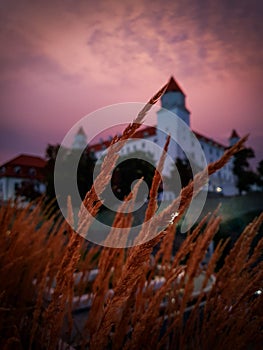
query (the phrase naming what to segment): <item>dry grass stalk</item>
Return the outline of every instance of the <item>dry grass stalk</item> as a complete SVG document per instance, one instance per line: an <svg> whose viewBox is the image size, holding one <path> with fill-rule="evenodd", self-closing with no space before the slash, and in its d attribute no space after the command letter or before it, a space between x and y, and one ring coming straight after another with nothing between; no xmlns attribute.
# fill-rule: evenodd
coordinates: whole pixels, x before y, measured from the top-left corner
<svg viewBox="0 0 263 350"><path fill-rule="evenodd" d="M123 249L109 248L104 248L101 253L101 254L98 266L99 272L93 284L93 291L94 295L93 304L85 328L87 330L92 334L96 332L103 316L106 301L107 293L110 287L110 278L114 278L114 282L118 279L121 273L124 260L124 253ZM105 246L125 246L128 238L129 230L124 232L123 233L122 228L129 229L132 224L132 215L124 213L125 210L132 211L137 194L142 181L142 179L136 183L132 191L125 199L119 209L115 217L111 230L104 243ZM105 300L102 304L101 300Z"/></svg>
<svg viewBox="0 0 263 350"><path fill-rule="evenodd" d="M170 141L170 137L169 135L164 146L164 148L158 164L155 170L155 172L149 195L149 200L145 216L144 222L146 222L151 219L151 218L155 213L157 209L157 200L158 190L162 180L161 175L163 171L164 164L166 157L166 155Z"/></svg>
<svg viewBox="0 0 263 350"><path fill-rule="evenodd" d="M263 221L263 213L254 222L248 225L225 260L224 268L221 269L217 275L216 282L211 291L205 307L204 319L202 327L215 327L215 335L208 334L206 339L202 339L204 346L214 346L216 340L217 349L227 343L229 347L236 345L244 349L247 343L244 339L248 335L246 329L248 326L247 322L249 318L249 328L254 333L253 337L249 338L251 348L262 340L262 334L260 330L262 323L262 318L251 316L258 314L258 309L263 297L255 298L255 291L262 289L263 271L263 265L262 261L258 263L257 269L247 265L246 262L255 260L254 253L249 258L249 250L252 240ZM253 251L257 254L257 248Z"/></svg>
<svg viewBox="0 0 263 350"><path fill-rule="evenodd" d="M57 346L58 342L57 333L58 335L62 326L64 317L66 310L65 306L68 300L72 303L71 297L72 299L72 295L70 292L74 286L73 274L74 272L80 256L79 251L81 246L82 238L74 232L69 224L68 228L70 235L70 240L65 251L64 255L56 276L56 284L51 302L48 307L46 311L44 316L44 320L48 326L46 327L48 336L47 343L47 349L53 349ZM68 219L70 224L73 225L73 215L71 201L68 197Z"/></svg>
<svg viewBox="0 0 263 350"><path fill-rule="evenodd" d="M188 207L193 197L197 195L200 191L206 184L207 180L207 173L209 176L211 175L227 164L231 157L241 149L243 148L248 136L244 136L246 137L241 138L238 142L226 151L221 158L214 162L209 164L205 170L200 172L194 176L194 180L190 182L188 186L184 187L181 191L180 195L164 210L158 215L154 217L153 223L155 227L161 226L168 223L170 220L175 208L179 207L178 211L178 215L175 219L175 222L178 222Z"/></svg>
<svg viewBox="0 0 263 350"><path fill-rule="evenodd" d="M150 233L157 233L153 239L141 245L125 250L95 247L89 249L83 244L84 240L74 233L67 223L58 221L54 223L54 217L47 219L47 211L43 214L41 204L23 209L19 209L11 204L0 208L1 231L0 240L0 276L2 284L0 294L0 341L2 348L26 348L55 349L61 337L71 342L72 318L72 302L74 294L80 297L89 286L89 282L86 278L92 268L99 267L99 273L91 289L96 294L89 314L89 320L78 341L78 345L98 350L110 347L115 350L120 349L181 348L218 349L234 347L256 349L262 340L262 318L260 317L261 297L255 297L255 291L260 290L263 277L263 263L260 259L262 253L263 239L258 240L257 246L251 251L252 241L263 220L263 214L254 220L244 231L227 257L222 268L216 275L216 280L208 294L205 290L226 243L219 245L207 267L200 267L206 250L218 228L220 220L215 213L210 218L206 217L186 237L176 255L172 256L172 243L178 221L188 206L192 197L204 186L204 173L199 173L195 178L197 185L194 189L193 182L182 190L178 217L169 225L171 215L178 204L179 198L161 213L152 217L156 208L154 197L160 181L159 174L155 177L151 193L151 201L147 216L151 217L150 223L144 225L140 235L145 238ZM108 241L126 239L116 229L131 227L133 217L129 214L118 214ZM138 126L153 103L157 101L166 88L165 86L143 109L133 123L126 130L122 140L128 138L137 130ZM207 167L210 175L224 165L234 153L240 149L245 141L244 137L237 145L228 150L221 159ZM193 300L194 280L203 270L204 276L203 283L187 322L185 322L185 309ZM92 213L96 213L101 204L92 190L85 201ZM79 227L88 229L89 225L82 208L79 219ZM51 289L54 279L56 284L51 300L46 307L45 300L47 289ZM110 172L112 164L106 159L103 170L105 177L98 180L104 182ZM138 184L133 195L129 195L123 207L133 206ZM156 291L153 284L154 278L164 276L163 284ZM160 242L160 248L155 258L149 259L153 249ZM74 274L77 270L82 274L78 284L74 286ZM113 297L105 300L111 282L114 293ZM65 317L68 317L68 335L62 326ZM205 296L206 303L200 318L200 305ZM73 224L73 215L69 201L69 221ZM164 222L168 225L157 235L159 227ZM165 271L160 272L159 265L165 267ZM98 187L103 190L105 183L101 183Z"/></svg>
<svg viewBox="0 0 263 350"><path fill-rule="evenodd" d="M146 257L151 253L152 245L148 243L132 248L125 265L120 282L116 287L114 296L111 301L107 306L105 310L105 316L100 325L96 334L96 338L93 337L90 344L95 347L102 348L106 345L108 337L112 324L116 322L120 317L117 310L120 310L120 305L128 300L127 296L132 290L134 285L138 284L144 273L143 269L141 267ZM205 184L205 172L201 172L195 176L195 182L197 185L194 193L194 186L192 182L185 188L181 191L181 204L179 210L179 214L174 221L177 222L190 203L193 194L197 194ZM225 152L225 153L219 160L208 166L208 173L211 174L226 164L230 157L242 148L245 141L248 137L244 137L235 145ZM145 235L146 237L155 230L157 232L158 223L167 217L167 213L170 217L173 211L173 205L178 202L176 200L171 205L160 214L153 218L150 223L144 223L144 227L141 232L141 235ZM134 261L137 261L137 266L134 266Z"/></svg>
<svg viewBox="0 0 263 350"><path fill-rule="evenodd" d="M110 181L112 172L115 167L117 161L119 157L118 153L123 146L123 143L132 137L142 124L144 118L153 105L157 103L166 90L168 84L163 87L153 96L139 113L132 123L127 126L120 137L114 137L112 141L110 151L106 155L101 166L101 170L99 174L95 180L93 185L91 189L87 194L84 199L79 213L79 217L78 232L80 232L84 229L83 233L88 230L89 226L91 223L91 217L95 217L102 203L99 199L99 197ZM87 221L86 210L87 209L91 215Z"/></svg>

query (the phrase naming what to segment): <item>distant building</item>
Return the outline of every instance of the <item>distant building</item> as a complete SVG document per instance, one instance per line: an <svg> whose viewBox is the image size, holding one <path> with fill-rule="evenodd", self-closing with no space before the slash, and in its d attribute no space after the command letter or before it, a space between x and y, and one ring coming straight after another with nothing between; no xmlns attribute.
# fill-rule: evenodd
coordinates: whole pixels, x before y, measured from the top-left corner
<svg viewBox="0 0 263 350"><path fill-rule="evenodd" d="M85 132L83 128L84 127L80 127L74 138L73 143L71 148L74 149L85 149L85 148L87 145L87 137Z"/></svg>
<svg viewBox="0 0 263 350"><path fill-rule="evenodd" d="M0 166L0 201L5 201L16 198L16 192L22 184L24 182L29 181L33 183L35 190L41 192L39 193L44 193L46 188L44 180L45 180L45 170L46 162L43 158L36 156L22 154L5 163Z"/></svg>
<svg viewBox="0 0 263 350"><path fill-rule="evenodd" d="M169 146L169 152L173 160L169 164L168 160L164 169L164 175L169 176L174 165L176 158L185 159L185 150L198 168L203 169L205 162L209 163L213 162L222 156L226 149L238 141L239 137L234 129L229 139L229 145L224 145L215 140L201 134L199 132L193 131L203 150L204 156L198 152L196 145L196 141L191 135L191 133L184 133L178 126L174 114L182 120L191 128L190 121L190 112L186 106L185 101L185 94L173 77L171 77L166 91L161 100L161 108L157 113L157 127L147 127L137 132L134 136L135 140L129 140L119 154L124 155L137 151L143 151L152 153L157 163L160 156L160 152L156 152L156 147L154 147L154 143L162 147L164 146L167 135L168 134L182 142L184 146L183 151L176 142L171 142ZM235 177L233 173L233 159L228 164L210 177L209 186L209 191L214 192L221 193L225 195L234 195L238 193ZM99 143L89 146L90 150L94 152L98 159L111 142L108 140L102 140ZM144 142L148 140L152 142Z"/></svg>

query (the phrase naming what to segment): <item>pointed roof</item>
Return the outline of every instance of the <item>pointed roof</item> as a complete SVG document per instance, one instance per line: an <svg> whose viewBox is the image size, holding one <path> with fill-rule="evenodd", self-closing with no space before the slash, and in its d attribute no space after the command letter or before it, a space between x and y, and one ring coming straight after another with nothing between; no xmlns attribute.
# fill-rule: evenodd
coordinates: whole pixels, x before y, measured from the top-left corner
<svg viewBox="0 0 263 350"><path fill-rule="evenodd" d="M9 177L15 178L30 179L36 179L40 181L44 181L45 175L45 168L47 163L45 159L37 156L24 154L21 154L1 165L1 169L0 178ZM33 173L30 172L30 168L35 168L35 172ZM16 167L19 167L20 169L19 173L16 171Z"/></svg>
<svg viewBox="0 0 263 350"><path fill-rule="evenodd" d="M184 93L178 84L175 80L173 76L171 76L169 81L168 84L166 91L167 92L172 92L170 91L176 92L180 92L184 95L185 95Z"/></svg>
<svg viewBox="0 0 263 350"><path fill-rule="evenodd" d="M81 126L78 131L77 134L78 135L82 135L86 136L86 134L82 126Z"/></svg>
<svg viewBox="0 0 263 350"><path fill-rule="evenodd" d="M21 154L3 164L0 165L2 166L6 166L10 165L15 166L19 166L36 167L43 168L46 166L46 162L45 159L41 158L42 157L31 155L25 154Z"/></svg>
<svg viewBox="0 0 263 350"><path fill-rule="evenodd" d="M235 129L234 130L233 128L232 133L230 137L230 139L235 138L240 138L240 137L237 133Z"/></svg>

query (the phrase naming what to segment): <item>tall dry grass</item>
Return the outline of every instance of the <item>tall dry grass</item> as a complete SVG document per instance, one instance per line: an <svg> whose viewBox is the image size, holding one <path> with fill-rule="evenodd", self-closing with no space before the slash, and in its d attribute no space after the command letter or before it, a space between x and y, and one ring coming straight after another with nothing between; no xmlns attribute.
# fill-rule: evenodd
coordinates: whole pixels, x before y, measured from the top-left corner
<svg viewBox="0 0 263 350"><path fill-rule="evenodd" d="M172 246L178 222L189 205L192 197L205 185L204 173L197 174L195 180L198 185L194 192L193 181L182 190L178 215L171 221L171 216L178 204L178 198L160 214L156 213L156 197L165 156L163 152L151 189L149 204L138 240L151 236L155 238L128 249L106 248L90 244L74 232L65 220L48 216L50 208L43 209L41 201L21 210L11 203L0 208L1 233L0 238L0 276L1 280L0 303L0 341L2 349L50 349L63 348L66 343L77 349L229 349L233 347L240 349L259 349L263 339L262 296L255 292L262 290L263 272L262 252L263 240L259 240L255 248L251 250L252 242L263 220L263 214L248 225L225 260L223 267L216 274L215 267L227 242L220 242L207 266L202 264L208 247L220 225L220 218L217 211L202 219L196 228L187 234L176 255L172 257ZM78 229L87 231L91 223L85 216L84 206L95 216L101 204L93 186L80 207ZM96 190L102 192L117 160L118 142L116 137L113 141L114 151L105 158L100 175L96 180ZM117 232L116 228L131 227L133 218L131 214L118 213L107 241L112 242L127 239L127 235ZM146 105L135 120L124 132L120 140L125 141L134 134L151 106L165 91L166 85ZM243 138L225 153L222 158L208 166L208 173L212 174L226 164L230 158L242 147L247 138ZM123 203L122 207L133 207L140 185L140 181ZM86 308L81 317L81 326L77 321L79 314L76 310L83 302L85 296ZM70 198L68 204L68 221L73 221ZM153 256L153 250L158 244L158 252ZM95 279L91 278L95 268L97 272ZM196 282L200 284L196 293ZM165 229L161 225L167 221ZM168 139L165 148L170 144Z"/></svg>

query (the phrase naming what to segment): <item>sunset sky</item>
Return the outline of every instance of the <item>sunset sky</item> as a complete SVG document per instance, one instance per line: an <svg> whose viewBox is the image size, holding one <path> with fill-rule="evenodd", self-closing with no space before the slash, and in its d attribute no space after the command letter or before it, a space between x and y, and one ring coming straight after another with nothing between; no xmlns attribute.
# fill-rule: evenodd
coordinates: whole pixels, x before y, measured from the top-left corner
<svg viewBox="0 0 263 350"><path fill-rule="evenodd" d="M192 128L225 144L233 128L241 135L250 133L248 145L254 148L258 161L263 158L262 144L263 76L263 2L256 0L198 0L171 1L137 0L133 1L71 0L58 1L20 0L0 0L1 52L0 94L1 116L0 163L20 153L44 155L46 144L60 143L67 132L80 118L101 107L120 102L145 102L173 75L187 95L187 106L190 110ZM95 122L91 117L90 124L91 131ZM156 120L147 120L151 125Z"/></svg>

